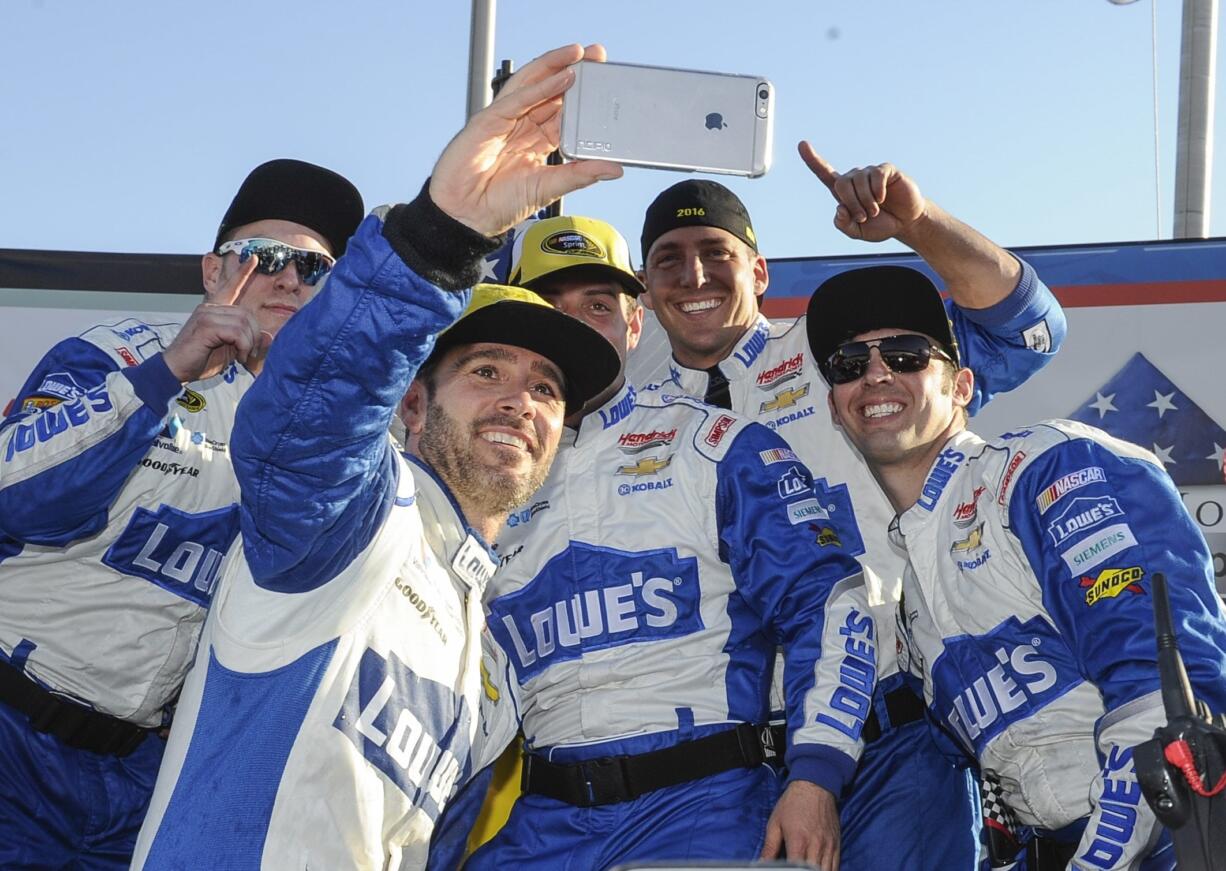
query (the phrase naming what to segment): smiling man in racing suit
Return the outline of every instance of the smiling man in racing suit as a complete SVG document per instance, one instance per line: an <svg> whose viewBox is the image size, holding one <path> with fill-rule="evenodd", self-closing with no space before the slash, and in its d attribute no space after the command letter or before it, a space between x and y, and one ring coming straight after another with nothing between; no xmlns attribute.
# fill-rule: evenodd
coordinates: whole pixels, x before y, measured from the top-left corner
<svg viewBox="0 0 1226 871"><path fill-rule="evenodd" d="M959 365L959 350L936 291L919 272L904 280L869 268L836 276L821 286L809 304L808 337L829 383L831 416L858 447L898 513L889 534L907 552L901 617L912 671L922 676L927 706L936 724L955 739L997 787L1004 810L1038 832L1029 857L1056 855L1057 866L1078 869L1174 868L1173 848L1142 796L1131 750L1165 722L1157 666L1151 581L1156 572L1166 573L1180 645L1196 695L1217 711L1226 710L1226 626L1207 546L1160 461L1147 451L1079 423L1057 420L1017 429L987 442L965 428L965 410L974 395L973 374Z"/></svg>
<svg viewBox="0 0 1226 871"><path fill-rule="evenodd" d="M165 745L156 732L166 725L194 652L222 559L238 535L238 490L227 447L238 403L259 373L267 343L311 296L363 216L362 198L352 184L329 169L283 158L259 165L245 178L221 222L213 251L201 258L205 299L182 324L129 318L102 324L54 346L33 369L0 429L0 867L72 866L127 868Z"/></svg>
<svg viewBox="0 0 1226 871"><path fill-rule="evenodd" d="M682 392L730 408L779 432L816 475L846 483L865 544L866 588L880 629L878 691L865 733L867 744L860 770L840 804L845 857L850 867L944 868L973 862L978 798L963 772L954 770L928 737L917 692L895 666L894 623L904 560L885 535L893 511L857 454L822 411L825 391L805 338L805 319L769 321L757 311L770 277L746 208L731 191L712 181L686 180L662 192L647 210L642 235L646 301L670 339L674 356L661 371L645 379L644 390L666 397ZM867 241L897 239L912 248L943 281L950 294L949 308L966 364L977 373L972 414L996 393L1015 388L1048 362L1062 342L1066 323L1057 302L1030 267L924 197L913 180L888 163L840 174L803 142L801 156L836 199L835 225L850 237Z"/></svg>
<svg viewBox="0 0 1226 871"><path fill-rule="evenodd" d="M769 830L785 843L787 855L832 866L837 859L837 819L824 818L812 799L819 788L838 792L854 770L875 674L876 637L854 558L861 545L844 489L820 487L782 439L761 425L686 397L643 396L622 379L582 415L572 416L547 483L499 535L502 567L487 592L490 628L511 659L526 742L524 790L504 828L469 860L468 868L596 869L631 860L752 859L760 856ZM596 220L566 217L541 221L519 238L511 276L603 333L624 357L638 339L642 318L625 242L611 227ZM767 763L762 740L773 656L780 643L785 650L788 721L786 785Z"/></svg>

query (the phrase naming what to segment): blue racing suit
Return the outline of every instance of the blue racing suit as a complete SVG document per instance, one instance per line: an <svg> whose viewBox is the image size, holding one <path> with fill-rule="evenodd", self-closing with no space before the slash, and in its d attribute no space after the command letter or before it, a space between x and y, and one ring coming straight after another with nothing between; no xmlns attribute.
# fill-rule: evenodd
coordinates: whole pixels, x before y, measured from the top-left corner
<svg viewBox="0 0 1226 871"><path fill-rule="evenodd" d="M1077 422L1048 421L985 441L965 430L949 440L934 462L917 503L899 516L890 534L908 553L902 615L909 669L923 678L926 701L933 719L999 786L1000 799L1017 821L1059 841L1079 842L1071 866L1076 869L1174 868L1173 850L1141 794L1131 750L1165 722L1157 668L1151 580L1156 572L1166 573L1180 646L1195 693L1215 711L1226 711L1226 621L1216 592L1209 549L1158 459L1147 451Z"/></svg>

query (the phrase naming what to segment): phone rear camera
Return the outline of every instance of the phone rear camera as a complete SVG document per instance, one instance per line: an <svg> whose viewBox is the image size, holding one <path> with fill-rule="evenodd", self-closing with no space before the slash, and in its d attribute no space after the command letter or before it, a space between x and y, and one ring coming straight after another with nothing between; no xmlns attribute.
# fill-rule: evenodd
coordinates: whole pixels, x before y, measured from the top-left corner
<svg viewBox="0 0 1226 871"><path fill-rule="evenodd" d="M769 91L765 88L759 89L758 95L759 99L764 100L768 99L769 95Z"/></svg>

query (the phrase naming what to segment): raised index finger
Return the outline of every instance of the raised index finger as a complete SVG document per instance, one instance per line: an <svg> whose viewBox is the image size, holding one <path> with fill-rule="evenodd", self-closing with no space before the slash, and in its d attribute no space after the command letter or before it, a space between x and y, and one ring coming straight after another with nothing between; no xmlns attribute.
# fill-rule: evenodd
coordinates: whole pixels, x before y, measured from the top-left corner
<svg viewBox="0 0 1226 871"><path fill-rule="evenodd" d="M240 297L248 282L255 272L259 262L258 257L253 254L246 261L238 264L238 268L223 285L218 295L213 302L219 305L234 305Z"/></svg>
<svg viewBox="0 0 1226 871"><path fill-rule="evenodd" d="M841 177L831 164L818 154L808 141L801 141L798 146L798 151L802 159L809 168L826 187L833 193L834 184Z"/></svg>

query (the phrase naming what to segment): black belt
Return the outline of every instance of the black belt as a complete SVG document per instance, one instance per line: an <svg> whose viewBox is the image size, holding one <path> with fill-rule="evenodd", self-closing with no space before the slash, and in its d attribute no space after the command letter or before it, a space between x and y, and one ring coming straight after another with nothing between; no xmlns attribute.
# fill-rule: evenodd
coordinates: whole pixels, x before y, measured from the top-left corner
<svg viewBox="0 0 1226 871"><path fill-rule="evenodd" d="M151 731L91 709L56 695L43 688L7 663L0 661L0 701L27 715L32 729L36 731L53 735L67 745L101 754L123 757L129 755Z"/></svg>
<svg viewBox="0 0 1226 871"><path fill-rule="evenodd" d="M770 726L741 724L734 728L652 752L628 756L605 757L566 764L552 762L539 755L525 754L521 787L525 793L542 795L579 807L590 807L628 801L655 790L680 784L736 768L751 768L774 759L779 732Z"/></svg>
<svg viewBox="0 0 1226 871"><path fill-rule="evenodd" d="M906 687L900 687L885 694L884 701L891 728L896 728L907 723L923 719L925 715L924 704L914 691ZM866 744L874 742L882 735L883 730L875 707L866 719L860 736Z"/></svg>

